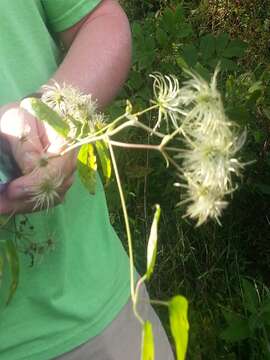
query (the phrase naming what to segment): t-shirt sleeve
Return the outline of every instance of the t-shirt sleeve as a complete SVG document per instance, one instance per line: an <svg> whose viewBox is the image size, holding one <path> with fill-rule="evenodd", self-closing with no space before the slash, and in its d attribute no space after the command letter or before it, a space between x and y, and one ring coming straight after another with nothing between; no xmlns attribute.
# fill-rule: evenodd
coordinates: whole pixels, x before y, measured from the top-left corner
<svg viewBox="0 0 270 360"><path fill-rule="evenodd" d="M102 0L42 0L42 2L48 22L53 32L58 32L63 31L71 27L78 22L85 16L93 10Z"/></svg>

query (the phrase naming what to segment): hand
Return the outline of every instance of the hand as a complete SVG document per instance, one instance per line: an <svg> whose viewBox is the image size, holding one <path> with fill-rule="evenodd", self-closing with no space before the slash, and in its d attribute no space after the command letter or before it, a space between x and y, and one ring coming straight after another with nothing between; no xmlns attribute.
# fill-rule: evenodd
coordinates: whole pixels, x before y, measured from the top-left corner
<svg viewBox="0 0 270 360"><path fill-rule="evenodd" d="M19 103L14 103L0 108L0 127L1 135L6 137L10 145L12 153L23 174L23 175L10 183L6 191L0 195L0 214L6 214L25 213L51 207L62 201L67 191L72 184L73 180L73 175L76 168L76 152L69 152L65 156L55 157L62 150L65 143L63 138L57 135L52 128L40 122L24 110L20 108ZM54 156L54 158L48 161L49 156Z"/></svg>

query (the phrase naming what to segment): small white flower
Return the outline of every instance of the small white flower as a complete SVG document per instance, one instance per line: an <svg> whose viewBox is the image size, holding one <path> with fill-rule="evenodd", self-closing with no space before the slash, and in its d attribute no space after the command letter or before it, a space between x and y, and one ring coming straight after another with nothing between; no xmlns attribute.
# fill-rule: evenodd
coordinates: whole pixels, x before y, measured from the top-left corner
<svg viewBox="0 0 270 360"><path fill-rule="evenodd" d="M154 129L161 125L160 124L163 118L164 118L168 126L168 120L171 120L175 127L178 127L178 123L179 117L183 114L183 110L180 107L179 96L179 92L180 88L178 79L172 75L168 76L164 76L160 73L156 73L149 76L154 79L153 86L154 98L153 103L158 105L159 109L158 120L156 124Z"/></svg>

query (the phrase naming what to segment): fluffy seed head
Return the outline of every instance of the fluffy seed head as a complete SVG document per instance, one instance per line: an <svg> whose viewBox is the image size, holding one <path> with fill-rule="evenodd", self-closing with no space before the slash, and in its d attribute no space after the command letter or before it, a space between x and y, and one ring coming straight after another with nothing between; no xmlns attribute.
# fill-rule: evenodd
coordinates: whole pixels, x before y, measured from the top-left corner
<svg viewBox="0 0 270 360"><path fill-rule="evenodd" d="M59 174L55 175L47 174L44 178L40 180L39 184L35 185L31 191L31 201L34 205L32 210L49 210L49 208L53 207L56 199L60 199L58 192L63 182L63 177Z"/></svg>

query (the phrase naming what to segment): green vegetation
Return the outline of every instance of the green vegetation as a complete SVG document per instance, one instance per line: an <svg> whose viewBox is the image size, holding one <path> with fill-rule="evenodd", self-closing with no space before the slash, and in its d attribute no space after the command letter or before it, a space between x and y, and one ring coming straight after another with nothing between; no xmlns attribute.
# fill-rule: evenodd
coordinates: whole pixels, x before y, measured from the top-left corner
<svg viewBox="0 0 270 360"><path fill-rule="evenodd" d="M129 98L139 109L145 106L150 96L152 82L148 75L156 71L166 74L173 74L184 80L183 68L193 68L208 80L219 62L221 70L218 81L228 116L240 126L247 129L247 141L242 151L242 162L255 161L247 166L241 183L222 219L222 226L210 222L194 230L194 223L182 217L183 213L175 207L176 199L181 199L181 192L172 185L179 180L173 174L169 176L164 163L160 162L159 154L130 150L118 154L123 165L121 173L127 196L128 207L135 243L136 264L141 272L145 271L146 244L153 214L152 206L158 202L162 208L156 270L150 283L151 297L165 300L177 293L185 295L190 303L190 334L188 359L270 359L270 205L270 87L269 20L270 10L268 1L261 0L249 1L235 1L188 0L179 5L179 1L146 1L124 0L123 4L131 18L134 46L133 65L129 79L121 95L109 111L114 114L118 113L125 99ZM108 198L111 208L111 219L123 238L123 221L116 191L108 191ZM142 139L142 134L127 131L125 137L141 142L149 139ZM167 314L163 314L165 327L169 328ZM147 115L146 122L157 121ZM110 190L115 190L113 182Z"/></svg>

